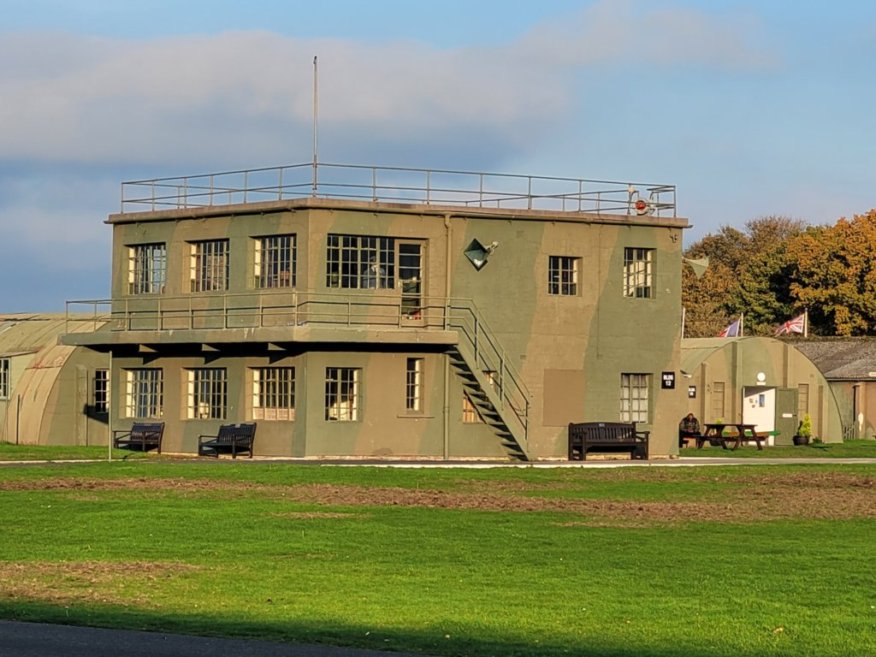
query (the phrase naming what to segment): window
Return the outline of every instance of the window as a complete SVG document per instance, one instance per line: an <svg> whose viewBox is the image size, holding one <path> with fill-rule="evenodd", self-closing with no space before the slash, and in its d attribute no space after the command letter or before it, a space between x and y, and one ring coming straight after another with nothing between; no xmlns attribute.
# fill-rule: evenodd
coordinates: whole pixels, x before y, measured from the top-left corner
<svg viewBox="0 0 876 657"><path fill-rule="evenodd" d="M330 288L365 289L371 288L390 289L395 288L395 239L385 237L355 236L330 234L327 241L326 274L326 286Z"/></svg>
<svg viewBox="0 0 876 657"><path fill-rule="evenodd" d="M268 367L252 369L253 379L252 419L261 420L295 420L295 367Z"/></svg>
<svg viewBox="0 0 876 657"><path fill-rule="evenodd" d="M255 287L260 289L269 288L283 288L295 286L296 266L296 235L276 235L278 236L263 237L255 239L255 254L254 265Z"/></svg>
<svg viewBox="0 0 876 657"><path fill-rule="evenodd" d="M146 368L125 370L126 391L125 398L125 416L132 418L157 418L163 415L163 369Z"/></svg>
<svg viewBox="0 0 876 657"><path fill-rule="evenodd" d="M229 271L229 242L226 238L221 240L202 241L190 243L191 251L191 292L219 291L228 289Z"/></svg>
<svg viewBox="0 0 876 657"><path fill-rule="evenodd" d="M621 374L620 415L621 422L636 422L647 423L649 419L649 403L650 375L639 373Z"/></svg>
<svg viewBox="0 0 876 657"><path fill-rule="evenodd" d="M227 374L225 368L199 368L187 370L187 419L225 419L226 415L227 393Z"/></svg>
<svg viewBox="0 0 876 657"><path fill-rule="evenodd" d="M0 360L0 399L9 399L11 393L10 386L10 359L6 358Z"/></svg>
<svg viewBox="0 0 876 657"><path fill-rule="evenodd" d="M548 293L552 295L577 296L578 292L578 280L579 258L562 256L549 256L548 281Z"/></svg>
<svg viewBox="0 0 876 657"><path fill-rule="evenodd" d="M483 421L476 407L470 398L468 393L466 392L463 397L462 414L462 422L467 424L472 423L478 423Z"/></svg>
<svg viewBox="0 0 876 657"><path fill-rule="evenodd" d="M331 421L358 421L360 402L359 393L360 370L355 368L326 368L325 403L325 419Z"/></svg>
<svg viewBox="0 0 876 657"><path fill-rule="evenodd" d="M407 358L406 367L406 410L410 412L418 412L422 410L422 378L423 358Z"/></svg>
<svg viewBox="0 0 876 657"><path fill-rule="evenodd" d="M711 405L711 417L716 420L725 418L725 386L724 382L713 382L711 388L711 395L710 399Z"/></svg>
<svg viewBox="0 0 876 657"><path fill-rule="evenodd" d="M653 249L639 248L624 248L624 296L636 298L652 298L652 275Z"/></svg>
<svg viewBox="0 0 876 657"><path fill-rule="evenodd" d="M93 413L108 413L109 391L109 385L108 370L103 369L99 369L94 372L93 395Z"/></svg>
<svg viewBox="0 0 876 657"><path fill-rule="evenodd" d="M149 244L128 246L128 294L159 294L165 291L167 259L165 243Z"/></svg>

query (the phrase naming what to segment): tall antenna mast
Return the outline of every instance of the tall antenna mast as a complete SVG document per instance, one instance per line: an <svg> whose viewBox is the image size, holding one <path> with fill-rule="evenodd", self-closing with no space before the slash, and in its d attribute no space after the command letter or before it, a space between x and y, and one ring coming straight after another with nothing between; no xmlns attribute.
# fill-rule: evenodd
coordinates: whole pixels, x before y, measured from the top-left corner
<svg viewBox="0 0 876 657"><path fill-rule="evenodd" d="M312 165L312 196L316 196L318 184L317 169L318 171L318 57L314 55L313 62L313 121L312 132L313 142Z"/></svg>

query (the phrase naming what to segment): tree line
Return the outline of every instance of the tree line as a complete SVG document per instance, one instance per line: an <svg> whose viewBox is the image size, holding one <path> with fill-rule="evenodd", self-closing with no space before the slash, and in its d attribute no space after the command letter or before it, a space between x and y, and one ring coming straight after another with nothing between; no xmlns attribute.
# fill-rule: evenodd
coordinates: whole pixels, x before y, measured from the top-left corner
<svg viewBox="0 0 876 657"><path fill-rule="evenodd" d="M860 336L876 334L876 210L849 219L842 218L833 226L814 226L805 221L781 216L768 216L748 221L742 231L726 225L688 247L683 254L690 259L709 257L709 266L699 279L690 267L683 266L683 304L685 308L685 337L713 337L744 312L745 335L773 335L778 325L807 311L810 335L834 336Z"/></svg>

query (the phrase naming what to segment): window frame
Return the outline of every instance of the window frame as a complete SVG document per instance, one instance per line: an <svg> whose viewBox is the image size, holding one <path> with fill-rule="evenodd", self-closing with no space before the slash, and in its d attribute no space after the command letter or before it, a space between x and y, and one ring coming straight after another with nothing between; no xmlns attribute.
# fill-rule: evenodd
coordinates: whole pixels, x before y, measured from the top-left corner
<svg viewBox="0 0 876 657"><path fill-rule="evenodd" d="M125 401L123 410L125 418L144 419L163 417L164 412L163 397L164 389L163 385L164 373L162 368L127 368L123 370L125 374ZM147 409L146 412L139 412L143 409Z"/></svg>
<svg viewBox="0 0 876 657"><path fill-rule="evenodd" d="M652 377L650 373L634 373L621 373L620 396L620 412L619 416L621 422L633 422L645 424L649 424L651 415L651 401L652 395L651 382Z"/></svg>
<svg viewBox="0 0 876 657"><path fill-rule="evenodd" d="M190 287L192 293L223 292L229 290L230 270L230 240L226 238L189 241L190 253Z"/></svg>
<svg viewBox="0 0 876 657"><path fill-rule="evenodd" d="M255 289L295 288L297 271L297 237L295 233L260 236L254 237L253 282Z"/></svg>
<svg viewBox="0 0 876 657"><path fill-rule="evenodd" d="M575 256L563 256L551 255L548 261L548 294L552 296L578 296L580 288L579 283L580 262L582 258Z"/></svg>
<svg viewBox="0 0 876 657"><path fill-rule="evenodd" d="M332 422L358 422L361 417L361 368L353 367L325 367L325 395L324 399L325 413L325 420Z"/></svg>
<svg viewBox="0 0 876 657"><path fill-rule="evenodd" d="M405 384L405 409L408 414L423 413L423 376L424 358L420 357L406 357Z"/></svg>
<svg viewBox="0 0 876 657"><path fill-rule="evenodd" d="M9 400L11 397L11 358L0 358L0 400Z"/></svg>
<svg viewBox="0 0 876 657"><path fill-rule="evenodd" d="M282 367L259 367L251 368L252 378L252 403L251 418L255 420L276 421L295 421L295 366L284 366Z"/></svg>
<svg viewBox="0 0 876 657"><path fill-rule="evenodd" d="M109 370L101 368L94 370L92 396L92 409L95 414L108 414L110 403L110 383Z"/></svg>
<svg viewBox="0 0 876 657"><path fill-rule="evenodd" d="M654 259L655 249L643 247L624 247L624 282L623 293L626 298L649 299L654 298Z"/></svg>
<svg viewBox="0 0 876 657"><path fill-rule="evenodd" d="M166 291L167 275L167 249L165 241L152 243L127 245L128 253L128 295L162 294Z"/></svg>
<svg viewBox="0 0 876 657"><path fill-rule="evenodd" d="M225 420L227 416L228 396L228 381L227 368L221 367L215 368L204 367L200 368L185 368L186 378L186 420Z"/></svg>
<svg viewBox="0 0 876 657"><path fill-rule="evenodd" d="M365 235L332 234L327 234L326 259L326 287L332 289L371 289L394 290L396 278L397 240L392 237Z"/></svg>

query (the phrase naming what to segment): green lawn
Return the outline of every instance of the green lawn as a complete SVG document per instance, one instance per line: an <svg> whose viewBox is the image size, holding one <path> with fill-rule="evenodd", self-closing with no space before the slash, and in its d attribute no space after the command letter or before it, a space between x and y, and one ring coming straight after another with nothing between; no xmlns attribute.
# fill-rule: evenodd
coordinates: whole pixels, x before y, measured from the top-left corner
<svg viewBox="0 0 876 657"><path fill-rule="evenodd" d="M53 460L98 460L107 459L108 450L106 445L102 446L57 446L16 444L7 442L0 442L0 461ZM151 457L153 455L135 451L123 450L113 450L113 458L124 459Z"/></svg>
<svg viewBox="0 0 876 657"><path fill-rule="evenodd" d="M0 467L0 617L276 639L445 655L718 656L876 654L876 576L870 556L876 543L876 465L760 466L692 468L421 470L247 462L205 462L150 459L126 462Z"/></svg>
<svg viewBox="0 0 876 657"><path fill-rule="evenodd" d="M719 447L711 447L707 444L702 450L690 447L681 450L679 455L683 457L782 458L876 458L876 440L853 440L839 443L821 443L797 446L764 446L764 450L759 450L752 444L745 445L736 450L726 450Z"/></svg>

